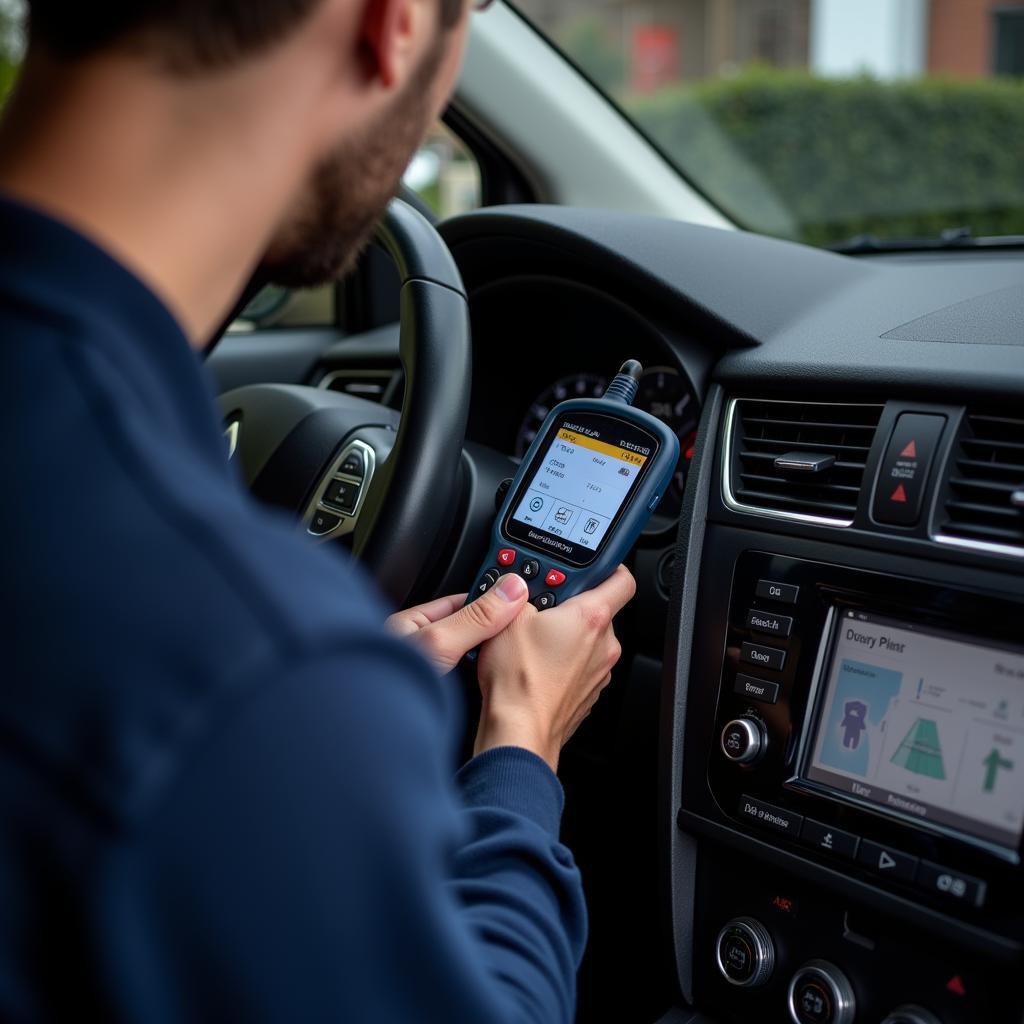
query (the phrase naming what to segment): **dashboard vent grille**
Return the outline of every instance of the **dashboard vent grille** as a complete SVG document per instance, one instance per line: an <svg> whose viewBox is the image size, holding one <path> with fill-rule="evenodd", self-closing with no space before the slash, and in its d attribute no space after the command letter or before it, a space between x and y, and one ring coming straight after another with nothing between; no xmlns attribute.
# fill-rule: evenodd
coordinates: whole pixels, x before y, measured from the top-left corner
<svg viewBox="0 0 1024 1024"><path fill-rule="evenodd" d="M341 392L371 401L381 403L390 397L389 392L397 370L376 369L335 371L326 374L319 384L321 388Z"/></svg>
<svg viewBox="0 0 1024 1024"><path fill-rule="evenodd" d="M734 505L789 518L808 519L844 526L852 524L864 476L866 464L883 409L883 405L815 403L742 399L735 402L729 486ZM799 453L802 457L791 461L783 457Z"/></svg>
<svg viewBox="0 0 1024 1024"><path fill-rule="evenodd" d="M941 531L942 535L1007 546L1024 548L1024 420L993 415L968 415L954 454L947 481L945 516Z"/></svg>

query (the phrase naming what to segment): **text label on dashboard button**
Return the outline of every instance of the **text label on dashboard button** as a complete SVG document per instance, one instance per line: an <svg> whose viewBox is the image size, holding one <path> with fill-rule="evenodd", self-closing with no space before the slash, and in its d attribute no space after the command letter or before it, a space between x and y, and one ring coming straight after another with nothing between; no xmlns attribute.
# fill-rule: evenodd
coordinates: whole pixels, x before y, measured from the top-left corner
<svg viewBox="0 0 1024 1024"><path fill-rule="evenodd" d="M763 680L744 674L738 674L734 687L735 692L750 699L774 705L778 700L779 690L779 683Z"/></svg>
<svg viewBox="0 0 1024 1024"><path fill-rule="evenodd" d="M771 829L777 832L790 835L795 838L799 833L803 821L803 817L780 807L743 795L739 804L739 813L741 818Z"/></svg>
<svg viewBox="0 0 1024 1024"><path fill-rule="evenodd" d="M746 628L764 634L782 637L788 637L792 629L793 621L791 617L754 609L750 609L747 614L745 622Z"/></svg>
<svg viewBox="0 0 1024 1024"><path fill-rule="evenodd" d="M799 586L764 580L758 580L755 592L757 598L785 604L796 604L799 592Z"/></svg>
<svg viewBox="0 0 1024 1024"><path fill-rule="evenodd" d="M747 663L778 671L784 667L787 651L752 643L744 642L741 648L740 659Z"/></svg>

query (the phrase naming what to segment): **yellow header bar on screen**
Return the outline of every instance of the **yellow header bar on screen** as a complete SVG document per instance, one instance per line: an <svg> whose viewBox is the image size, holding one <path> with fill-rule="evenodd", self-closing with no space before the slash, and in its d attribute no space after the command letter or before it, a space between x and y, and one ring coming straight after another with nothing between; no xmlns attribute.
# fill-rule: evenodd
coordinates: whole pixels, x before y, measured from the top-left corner
<svg viewBox="0 0 1024 1024"><path fill-rule="evenodd" d="M642 466L647 460L647 456L618 447L612 445L597 439L591 438L563 427L558 431L557 439L565 441L579 447L583 447L604 455L612 457L637 466Z"/></svg>

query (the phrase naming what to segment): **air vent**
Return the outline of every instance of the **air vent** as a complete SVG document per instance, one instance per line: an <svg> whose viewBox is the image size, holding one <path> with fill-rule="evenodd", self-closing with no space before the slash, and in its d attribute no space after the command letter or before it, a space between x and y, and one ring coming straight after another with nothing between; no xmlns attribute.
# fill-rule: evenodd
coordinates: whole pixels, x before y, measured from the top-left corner
<svg viewBox="0 0 1024 1024"><path fill-rule="evenodd" d="M322 388L341 392L375 402L383 402L390 398L389 390L398 371L381 368L377 369L335 371L326 374L318 384Z"/></svg>
<svg viewBox="0 0 1024 1024"><path fill-rule="evenodd" d="M968 416L950 465L947 482L944 522L941 527L941 539L957 538L972 544L982 543L1024 549L1024 419L979 414Z"/></svg>
<svg viewBox="0 0 1024 1024"><path fill-rule="evenodd" d="M730 408L730 453L727 460L726 486L727 502L736 509L845 527L853 523L868 457L884 406L880 405L815 403L736 399Z"/></svg>

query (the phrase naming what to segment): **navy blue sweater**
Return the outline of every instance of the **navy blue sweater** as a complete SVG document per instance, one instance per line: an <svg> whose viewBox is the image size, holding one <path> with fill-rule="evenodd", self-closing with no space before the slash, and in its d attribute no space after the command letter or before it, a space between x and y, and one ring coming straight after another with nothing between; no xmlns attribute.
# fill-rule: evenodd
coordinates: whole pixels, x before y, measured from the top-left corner
<svg viewBox="0 0 1024 1024"><path fill-rule="evenodd" d="M203 370L167 309L138 279L80 234L36 211L0 199L0 447L5 483L0 512L3 646L0 679L0 1018L142 1021L562 1022L573 1018L575 972L585 940L585 913L578 871L558 837L563 792L541 759L513 747L489 751L452 774L462 711L455 681L439 679L409 646L384 632L385 606L343 556L306 544L294 525L255 506L233 476Z"/></svg>

